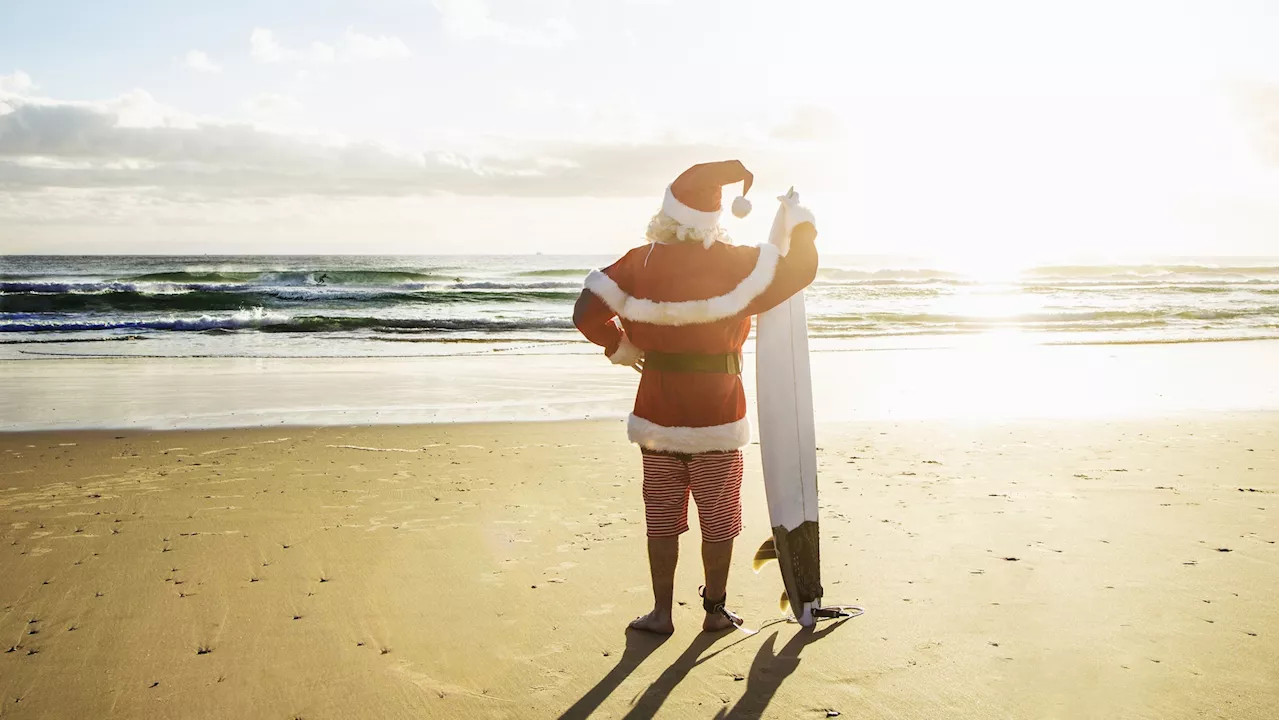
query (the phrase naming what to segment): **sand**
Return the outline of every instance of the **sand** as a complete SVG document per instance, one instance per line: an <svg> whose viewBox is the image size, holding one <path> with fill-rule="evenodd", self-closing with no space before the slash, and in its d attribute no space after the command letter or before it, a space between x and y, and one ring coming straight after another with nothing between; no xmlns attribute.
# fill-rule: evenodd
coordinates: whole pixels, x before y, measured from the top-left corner
<svg viewBox="0 0 1280 720"><path fill-rule="evenodd" d="M677 633L667 640L626 635L621 628L649 603L637 459L618 422L26 433L0 434L0 718L369 718L746 717L1009 718L1275 718L1277 713L1277 417L1275 413L1199 413L1155 419L992 422L919 421L824 424L819 428L824 576L828 601L863 604L866 615L808 632L778 620L776 568L754 576L749 554L768 531L757 448L749 450L745 528L731 577L731 603L760 633L698 634L696 532L686 537L678 584Z"/></svg>

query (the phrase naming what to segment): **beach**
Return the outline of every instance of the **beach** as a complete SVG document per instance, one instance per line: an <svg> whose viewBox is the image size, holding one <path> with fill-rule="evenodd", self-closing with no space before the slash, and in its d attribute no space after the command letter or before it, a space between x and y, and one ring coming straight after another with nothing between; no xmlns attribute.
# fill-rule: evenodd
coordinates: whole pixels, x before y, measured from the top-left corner
<svg viewBox="0 0 1280 720"><path fill-rule="evenodd" d="M498 2L232 3L99 2L5 2L0 20L0 720L1280 720L1280 87L1277 1L1241 3Z"/></svg>
<svg viewBox="0 0 1280 720"><path fill-rule="evenodd" d="M696 531L685 537L677 584L677 633L666 641L622 632L650 604L637 454L626 442L621 419L636 375L616 368L585 369L598 358L518 358L452 375L457 359L374 360L118 359L25 360L6 362L7 432L0 442L0 645L0 717L289 717L322 718L764 717L1007 718L1269 718L1277 713L1277 431L1274 342L1121 347L940 350L815 354L825 601L862 605L866 614L808 632L780 618L776 567L752 574L749 555L769 532L757 444L748 447L744 526L730 576L730 603L759 634L701 635ZM607 400L538 422L496 421L521 397L515 386L577 402L565 388L579 383ZM406 400L385 419L355 401L347 420L327 409L294 413L309 394L341 404L398 388ZM485 423L435 410L455 422L427 421L432 379L485 409ZM101 430L73 429L73 414L144 419ZM144 409L220 407L216 420ZM496 366L516 379L485 386Z"/></svg>
<svg viewBox="0 0 1280 720"><path fill-rule="evenodd" d="M804 631L781 616L777 567L753 574L749 557L770 532L757 439L747 448L743 530L730 574L730 604L758 634L701 635L697 530L686 537L677 583L677 633L665 642L622 630L651 606L638 452L624 438L639 374L610 364L567 321L585 270L607 260L564 256L429 258L365 256L183 258L17 258L0 287L0 650L0 717L451 718L715 717L1270 718L1277 713L1277 443L1280 378L1274 258L1171 260L1119 265L1048 265L996 276L892 258L830 258L808 294L825 602L864 606L866 614ZM748 417L756 418L754 339L744 346Z"/></svg>

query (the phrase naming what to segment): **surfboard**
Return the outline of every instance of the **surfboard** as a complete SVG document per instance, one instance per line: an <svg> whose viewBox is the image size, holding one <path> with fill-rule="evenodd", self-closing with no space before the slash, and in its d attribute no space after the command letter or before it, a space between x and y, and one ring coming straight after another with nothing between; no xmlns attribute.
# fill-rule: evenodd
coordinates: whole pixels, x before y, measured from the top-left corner
<svg viewBox="0 0 1280 720"><path fill-rule="evenodd" d="M785 589L779 609L790 609L801 626L813 626L822 596L819 544L816 443L804 291L799 292L785 302L757 316L756 342L758 427L765 484L772 535L758 550L752 564L757 574L770 560L778 560ZM784 200L775 217L769 240L784 256L790 246L786 228L787 205ZM799 199L793 187L787 197L798 204Z"/></svg>

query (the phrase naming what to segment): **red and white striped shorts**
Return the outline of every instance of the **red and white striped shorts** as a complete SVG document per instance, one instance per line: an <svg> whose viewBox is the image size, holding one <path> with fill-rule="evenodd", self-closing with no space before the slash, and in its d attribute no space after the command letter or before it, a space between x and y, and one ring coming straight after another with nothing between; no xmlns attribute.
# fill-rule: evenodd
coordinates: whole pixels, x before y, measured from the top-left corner
<svg viewBox="0 0 1280 720"><path fill-rule="evenodd" d="M688 504L691 491L697 505L702 539L706 542L722 542L736 537L742 529L742 510L740 492L743 475L743 456L740 450L725 452L710 452L691 454L643 451L643 495L648 536L654 538L674 537L688 531Z"/></svg>

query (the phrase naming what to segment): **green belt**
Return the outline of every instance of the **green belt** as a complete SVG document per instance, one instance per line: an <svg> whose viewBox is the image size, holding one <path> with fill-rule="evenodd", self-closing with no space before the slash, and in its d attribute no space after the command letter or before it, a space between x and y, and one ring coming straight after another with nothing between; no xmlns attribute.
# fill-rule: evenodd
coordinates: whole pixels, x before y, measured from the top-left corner
<svg viewBox="0 0 1280 720"><path fill-rule="evenodd" d="M665 353L653 351L646 351L644 361L644 369L670 372L719 373L738 375L742 372L742 357L740 353L707 354L681 353Z"/></svg>

